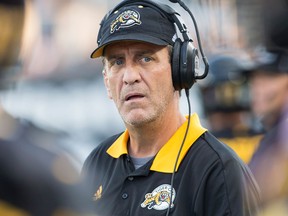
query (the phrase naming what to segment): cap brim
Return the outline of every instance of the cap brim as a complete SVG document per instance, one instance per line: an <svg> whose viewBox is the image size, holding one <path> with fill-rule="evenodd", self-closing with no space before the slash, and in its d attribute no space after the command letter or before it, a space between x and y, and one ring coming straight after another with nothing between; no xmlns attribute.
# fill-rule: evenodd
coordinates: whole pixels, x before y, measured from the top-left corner
<svg viewBox="0 0 288 216"><path fill-rule="evenodd" d="M122 41L138 41L145 42L157 45L166 45L170 44L168 42L155 37L149 35L145 35L142 33L140 34L131 34L119 35L116 37L114 37L109 40L109 39L98 47L93 51L90 57L93 58L97 58L103 56L103 52L105 47L110 44Z"/></svg>

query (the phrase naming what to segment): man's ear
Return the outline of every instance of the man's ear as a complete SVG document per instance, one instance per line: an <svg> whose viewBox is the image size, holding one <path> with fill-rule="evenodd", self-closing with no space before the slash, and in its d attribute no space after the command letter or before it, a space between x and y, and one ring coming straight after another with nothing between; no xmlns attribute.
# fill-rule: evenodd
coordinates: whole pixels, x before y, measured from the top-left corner
<svg viewBox="0 0 288 216"><path fill-rule="evenodd" d="M107 73L105 69L105 67L102 72L105 86L107 91L107 94L110 99L112 99L112 97L110 89L110 85Z"/></svg>

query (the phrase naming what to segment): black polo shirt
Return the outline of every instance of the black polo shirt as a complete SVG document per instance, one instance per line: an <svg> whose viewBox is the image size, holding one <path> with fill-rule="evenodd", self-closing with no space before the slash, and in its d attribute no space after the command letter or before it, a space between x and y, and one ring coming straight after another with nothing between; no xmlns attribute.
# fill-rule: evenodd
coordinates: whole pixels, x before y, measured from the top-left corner
<svg viewBox="0 0 288 216"><path fill-rule="evenodd" d="M171 138L153 158L143 166L136 170L128 154L127 145L129 134L127 130L123 133L109 138L99 145L89 156L86 160L83 168L83 172L88 184L95 189L90 193L99 215L116 216L149 216L166 215L168 206L171 201L170 215L178 216L207 215L215 216L232 215L250 215L258 201L258 193L254 180L246 166L231 149L219 141L200 125L198 117L195 113L191 118L190 128L176 168L173 187L173 195L171 199L169 195L171 190L170 185L175 162L187 125L187 121L179 128Z"/></svg>

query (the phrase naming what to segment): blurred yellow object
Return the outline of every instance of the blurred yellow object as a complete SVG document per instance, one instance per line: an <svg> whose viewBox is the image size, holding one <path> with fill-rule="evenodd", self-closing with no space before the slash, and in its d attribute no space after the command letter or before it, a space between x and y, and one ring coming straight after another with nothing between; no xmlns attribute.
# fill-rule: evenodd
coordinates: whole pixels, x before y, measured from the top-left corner
<svg viewBox="0 0 288 216"><path fill-rule="evenodd" d="M253 155L256 151L258 149L259 143L263 135L257 135L253 136L242 137L224 138L219 138L219 139L233 149L242 160L247 164L249 163Z"/></svg>
<svg viewBox="0 0 288 216"><path fill-rule="evenodd" d="M0 215L3 216L28 216L31 215L21 209L15 208L14 206L0 200Z"/></svg>
<svg viewBox="0 0 288 216"><path fill-rule="evenodd" d="M9 6L9 7L4 4L0 4L0 27L1 31L0 38L0 67L10 66L10 65L15 63L18 58L21 47L24 22L24 4L20 6Z"/></svg>
<svg viewBox="0 0 288 216"><path fill-rule="evenodd" d="M288 214L288 200L286 199L280 199L273 202L269 203L269 205L268 205L262 209L262 212L256 216L287 216Z"/></svg>

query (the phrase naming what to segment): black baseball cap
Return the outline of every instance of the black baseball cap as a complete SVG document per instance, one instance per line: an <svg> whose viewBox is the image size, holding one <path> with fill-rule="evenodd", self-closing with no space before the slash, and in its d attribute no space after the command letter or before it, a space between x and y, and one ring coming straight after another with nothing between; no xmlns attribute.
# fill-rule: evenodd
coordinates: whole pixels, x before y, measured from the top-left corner
<svg viewBox="0 0 288 216"><path fill-rule="evenodd" d="M101 22L101 26L98 35L98 46L91 55L91 58L96 58L102 56L104 48L109 44L120 41L127 40L132 40L146 42L158 45L173 45L175 41L176 37L176 30L174 24L168 17L165 13L153 6L143 3L137 2L127 5L108 13Z"/></svg>

